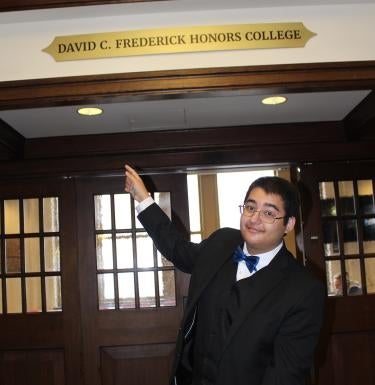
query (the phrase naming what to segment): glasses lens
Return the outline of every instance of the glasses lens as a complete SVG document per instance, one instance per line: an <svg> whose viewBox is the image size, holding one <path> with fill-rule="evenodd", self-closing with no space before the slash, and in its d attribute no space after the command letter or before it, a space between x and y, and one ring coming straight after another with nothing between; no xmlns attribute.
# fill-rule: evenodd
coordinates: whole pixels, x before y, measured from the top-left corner
<svg viewBox="0 0 375 385"><path fill-rule="evenodd" d="M261 220L265 223L272 224L275 220L276 219L265 212L264 211L260 211L260 216Z"/></svg>

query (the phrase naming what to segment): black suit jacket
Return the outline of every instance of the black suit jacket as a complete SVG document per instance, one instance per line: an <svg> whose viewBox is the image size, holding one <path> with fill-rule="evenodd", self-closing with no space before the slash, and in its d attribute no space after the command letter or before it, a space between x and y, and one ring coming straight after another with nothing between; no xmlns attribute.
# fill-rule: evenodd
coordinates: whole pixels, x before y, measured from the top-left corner
<svg viewBox="0 0 375 385"><path fill-rule="evenodd" d="M247 296L231 326L225 341L221 349L215 385L304 385L305 375L312 363L313 352L316 345L322 320L324 297L324 288L291 254L284 246L267 267L263 268L247 280ZM226 260L232 257L235 248L243 242L241 235L238 230L226 228L216 231L207 239L198 244L187 242L175 228L169 219L157 205L153 204L139 215L139 219L155 243L160 252L181 270L191 274L187 305L176 345L176 356L172 373L172 384L185 384L184 378L178 378L182 349L190 337L190 331L195 315L196 307L202 293Z"/></svg>

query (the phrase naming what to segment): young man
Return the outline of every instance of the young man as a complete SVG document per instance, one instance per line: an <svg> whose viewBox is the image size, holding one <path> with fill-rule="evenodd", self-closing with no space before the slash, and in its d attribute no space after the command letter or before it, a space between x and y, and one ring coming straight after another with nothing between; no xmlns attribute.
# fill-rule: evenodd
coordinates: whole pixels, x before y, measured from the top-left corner
<svg viewBox="0 0 375 385"><path fill-rule="evenodd" d="M286 248L283 242L283 236L293 229L299 205L298 194L292 184L280 178L274 177L261 178L252 183L241 208L240 231L228 228L220 229L199 244L188 242L178 233L169 219L153 201L139 176L133 168L126 166L125 190L138 202L138 217L162 254L175 264L178 269L191 274L188 299L176 347L176 356L172 372L172 385L304 385L306 373L312 364L313 354L321 326L324 295L323 285L315 279L295 259Z"/></svg>

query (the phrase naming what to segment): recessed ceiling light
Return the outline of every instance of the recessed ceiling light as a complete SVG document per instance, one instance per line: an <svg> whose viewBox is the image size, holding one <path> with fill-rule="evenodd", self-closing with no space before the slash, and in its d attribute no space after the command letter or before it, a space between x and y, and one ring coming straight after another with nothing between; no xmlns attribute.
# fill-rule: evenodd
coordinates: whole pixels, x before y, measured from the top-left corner
<svg viewBox="0 0 375 385"><path fill-rule="evenodd" d="M83 107L85 108L80 108L77 110L78 114L86 116L94 116L99 115L103 113L103 111L101 108L95 107Z"/></svg>
<svg viewBox="0 0 375 385"><path fill-rule="evenodd" d="M283 96L270 96L272 97L267 97L263 99L262 98L262 103L268 105L275 105L285 103L287 100L287 98Z"/></svg>

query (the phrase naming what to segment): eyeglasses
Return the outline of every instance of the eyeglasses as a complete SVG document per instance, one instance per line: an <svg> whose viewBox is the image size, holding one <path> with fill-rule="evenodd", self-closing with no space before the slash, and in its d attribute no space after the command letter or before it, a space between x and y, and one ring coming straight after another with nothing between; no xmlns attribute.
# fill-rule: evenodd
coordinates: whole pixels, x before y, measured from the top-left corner
<svg viewBox="0 0 375 385"><path fill-rule="evenodd" d="M276 213L270 210L266 209L260 210L256 210L256 207L248 204L244 204L246 205L239 205L240 213L248 217L253 217L258 211L260 220L265 223L272 224L278 219L282 219L286 217L285 216L279 217L276 216Z"/></svg>

